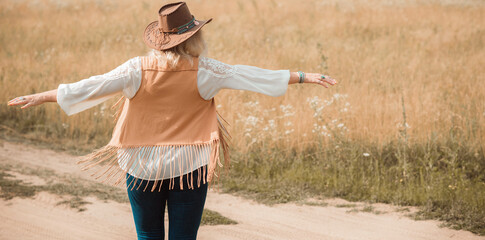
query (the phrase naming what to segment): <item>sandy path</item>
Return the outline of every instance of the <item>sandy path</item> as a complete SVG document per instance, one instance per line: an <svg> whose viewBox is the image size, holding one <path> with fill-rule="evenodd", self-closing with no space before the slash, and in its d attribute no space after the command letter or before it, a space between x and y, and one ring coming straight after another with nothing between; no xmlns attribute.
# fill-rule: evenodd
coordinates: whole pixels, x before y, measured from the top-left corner
<svg viewBox="0 0 485 240"><path fill-rule="evenodd" d="M338 199L327 200L328 207L288 204L272 206L266 206L232 195L210 192L207 199L206 207L234 220L240 224L225 226L201 226L198 238L202 240L215 239L227 240L258 239L304 239L308 240L373 239L407 239L412 240L459 239L485 239L465 231L458 231L440 227L438 221L414 221L395 211L396 207L383 204L374 204L373 208L387 212L379 215L365 212L348 212L349 208L337 208L336 204L346 202ZM14 198L8 201L0 200L0 239L136 239L135 231L129 204L122 204L110 201L104 202L92 197L85 199L93 204L86 205L87 211L79 212L64 205L55 206L61 197L42 192L31 199ZM24 145L0 141L0 164L8 163L12 164L19 163L54 169L60 173L67 173L91 180L85 172L81 172L75 163L76 159L70 155Z"/></svg>

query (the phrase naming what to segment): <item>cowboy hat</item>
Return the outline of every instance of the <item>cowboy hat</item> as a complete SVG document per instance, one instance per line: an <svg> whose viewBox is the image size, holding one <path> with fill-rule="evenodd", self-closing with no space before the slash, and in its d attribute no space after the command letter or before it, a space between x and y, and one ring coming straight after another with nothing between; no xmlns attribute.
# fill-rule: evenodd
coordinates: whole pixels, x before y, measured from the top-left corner
<svg viewBox="0 0 485 240"><path fill-rule="evenodd" d="M158 50L165 50L176 46L188 39L202 28L205 24L210 22L212 18L206 21L198 20L191 14L185 2L179 2L175 3L167 4L161 7L158 13L158 20L151 23L147 26L144 32L144 42L151 48Z"/></svg>

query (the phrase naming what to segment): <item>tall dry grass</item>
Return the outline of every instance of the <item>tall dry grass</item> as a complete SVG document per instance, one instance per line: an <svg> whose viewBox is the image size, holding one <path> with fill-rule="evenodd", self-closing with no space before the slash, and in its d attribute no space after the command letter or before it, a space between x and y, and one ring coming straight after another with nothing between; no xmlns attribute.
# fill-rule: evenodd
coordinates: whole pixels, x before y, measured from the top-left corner
<svg viewBox="0 0 485 240"><path fill-rule="evenodd" d="M314 1L288 1L238 1L221 3L216 1L194 1L188 2L198 18L206 19L212 16L215 20L204 29L210 46L209 56L230 64L247 64L273 69L286 69L329 73L340 81L338 85L329 90L313 86L291 86L284 97L273 98L251 93L228 90L220 93L217 98L221 111L231 124L236 145L241 148L265 135L258 130L275 125L279 136L292 146L314 142L318 126L325 118L327 128L344 124L350 139L365 139L380 142L396 137L403 125L403 101L407 116L407 132L411 141L423 141L433 134L440 136L455 128L461 129L471 142L484 146L485 88L484 13L483 6L445 6L437 4L424 4L366 5L361 2L337 2L330 4ZM146 24L155 18L154 14L161 3L157 1L136 2L124 1L87 1L3 1L0 7L1 47L0 51L1 83L0 95L2 103L14 96L56 88L58 84L77 81L90 76L107 72L132 57L145 54L148 50L141 41L141 34ZM2 104L0 110L4 124L11 127L21 125L21 130L58 126L64 129L52 129L53 134L61 132L63 136L91 136L106 133L111 125L106 110L107 104L73 117L68 118L54 105L21 112ZM319 112L324 119L315 118L309 99L321 104L332 99L335 93L344 97ZM282 105L291 107L291 113L282 118ZM24 122L28 119L28 124L8 123L13 120Z"/></svg>
<svg viewBox="0 0 485 240"><path fill-rule="evenodd" d="M215 18L204 30L209 46L209 56L226 63L252 65L264 68L326 73L338 79L339 84L329 89L313 86L291 86L283 97L275 98L247 92L224 90L216 96L219 110L230 124L236 159L250 159L249 163L235 162L234 168L246 173L241 179L256 174L255 179L263 179L250 184L266 184L276 177L290 176L286 184L311 191L349 198L428 206L429 213L459 212L449 218L460 226L483 234L484 196L485 188L483 151L485 143L485 5L479 1L385 1L299 1L293 0L269 1L195 1L188 1L193 14L200 19ZM36 139L63 144L65 148L100 147L108 141L113 124L109 108L112 101L71 117L67 117L55 104L20 111L4 104L12 97L56 88L58 84L72 82L109 71L134 56L144 55L148 50L141 38L144 27L155 18L160 1L69 1L40 0L36 1L0 1L0 116L2 129ZM260 192L270 190L256 187Z"/></svg>

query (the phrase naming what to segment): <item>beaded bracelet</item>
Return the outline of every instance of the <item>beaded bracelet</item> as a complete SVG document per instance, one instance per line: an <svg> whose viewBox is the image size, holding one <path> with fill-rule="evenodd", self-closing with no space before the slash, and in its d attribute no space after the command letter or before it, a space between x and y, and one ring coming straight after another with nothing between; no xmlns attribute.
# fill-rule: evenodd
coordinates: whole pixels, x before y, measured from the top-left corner
<svg viewBox="0 0 485 240"><path fill-rule="evenodd" d="M305 75L305 73L301 71L298 71L299 75L299 82L300 84L304 83Z"/></svg>

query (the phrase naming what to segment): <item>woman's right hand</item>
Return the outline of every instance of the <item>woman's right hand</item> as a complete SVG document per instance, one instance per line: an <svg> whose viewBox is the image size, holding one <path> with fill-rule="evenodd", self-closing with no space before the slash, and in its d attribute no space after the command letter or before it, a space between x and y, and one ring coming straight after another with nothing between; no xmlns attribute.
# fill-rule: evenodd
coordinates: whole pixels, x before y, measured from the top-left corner
<svg viewBox="0 0 485 240"><path fill-rule="evenodd" d="M305 73L304 76L304 83L318 84L326 88L333 85L337 84L338 82L330 76L318 73ZM299 83L300 78L300 74L297 72L292 72L290 75L290 79L289 84L292 84Z"/></svg>
<svg viewBox="0 0 485 240"><path fill-rule="evenodd" d="M10 106L15 106L22 105L22 109L42 104L46 102L55 102L56 100L57 93L57 89L56 89L44 92L25 96L17 97L9 101L8 104Z"/></svg>

